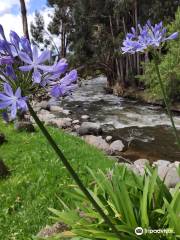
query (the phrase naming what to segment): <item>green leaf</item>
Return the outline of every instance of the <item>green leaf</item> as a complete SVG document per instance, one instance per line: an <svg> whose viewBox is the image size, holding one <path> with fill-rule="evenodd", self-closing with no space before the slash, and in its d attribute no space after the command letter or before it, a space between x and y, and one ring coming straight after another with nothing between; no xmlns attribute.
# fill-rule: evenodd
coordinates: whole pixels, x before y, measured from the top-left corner
<svg viewBox="0 0 180 240"><path fill-rule="evenodd" d="M149 226L149 222L147 209L148 203L148 197L149 181L149 177L146 177L145 179L145 183L143 191L143 193L140 204L141 212L141 221L142 227L147 227Z"/></svg>

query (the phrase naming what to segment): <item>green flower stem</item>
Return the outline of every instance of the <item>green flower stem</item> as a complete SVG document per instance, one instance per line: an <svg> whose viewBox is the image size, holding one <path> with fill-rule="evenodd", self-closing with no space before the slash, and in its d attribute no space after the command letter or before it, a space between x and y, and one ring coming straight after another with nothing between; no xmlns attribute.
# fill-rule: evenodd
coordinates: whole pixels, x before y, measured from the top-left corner
<svg viewBox="0 0 180 240"><path fill-rule="evenodd" d="M28 107L31 115L47 140L58 156L60 160L61 160L73 179L79 187L81 190L92 204L97 211L102 217L107 224L118 237L119 239L122 237L118 230L116 228L111 221L106 215L104 212L91 195L82 182L77 174L72 167L69 162L66 158L63 153L58 146L40 120L37 115L34 111L29 102L28 103Z"/></svg>
<svg viewBox="0 0 180 240"><path fill-rule="evenodd" d="M168 99L166 92L161 76L159 68L159 61L158 56L155 56L154 58L155 68L158 78L161 89L163 95L163 99L165 104L167 113L170 119L173 131L174 134L178 145L180 148L180 139L178 135L178 134L173 118L171 111L169 106Z"/></svg>

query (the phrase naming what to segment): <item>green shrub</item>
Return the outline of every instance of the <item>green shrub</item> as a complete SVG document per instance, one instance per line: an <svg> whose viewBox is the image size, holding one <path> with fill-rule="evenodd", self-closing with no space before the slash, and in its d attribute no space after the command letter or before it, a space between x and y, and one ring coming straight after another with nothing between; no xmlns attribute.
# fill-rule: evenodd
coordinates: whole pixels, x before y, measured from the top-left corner
<svg viewBox="0 0 180 240"><path fill-rule="evenodd" d="M165 47L164 45L164 51L167 51L167 54L161 56L161 61L159 66L162 79L168 95L169 99L174 100L180 100L180 35L177 40L169 42L167 46ZM149 90L152 96L153 97L157 99L162 99L162 96L160 87L154 67L154 65L153 61L151 61L145 64L144 65L145 74L139 77L144 82L146 86ZM176 14L175 21L167 27L170 33L179 31L178 32L180 33L180 8L179 8Z"/></svg>
<svg viewBox="0 0 180 240"><path fill-rule="evenodd" d="M89 170L94 179L93 186L89 191L94 198L104 210L107 215L116 226L122 236L121 240L150 239L156 239L160 240L173 239L180 237L180 198L179 183L172 194L169 190L157 175L157 169L152 169L148 167L144 176L138 176L124 168L117 167L114 170L105 175L101 170L95 173ZM54 220L66 223L69 227L69 231L64 232L56 236L56 239L62 239L66 238L75 239L74 236L90 239L98 239L115 240L119 238L111 231L98 213L93 209L91 205L78 188L71 193L67 192L69 197L70 195L74 203L74 207L69 208L63 201L64 211L59 211L54 209L50 209L55 215ZM172 229L174 233L164 235L162 234L144 234L138 237L135 233L135 227L140 227L148 229Z"/></svg>

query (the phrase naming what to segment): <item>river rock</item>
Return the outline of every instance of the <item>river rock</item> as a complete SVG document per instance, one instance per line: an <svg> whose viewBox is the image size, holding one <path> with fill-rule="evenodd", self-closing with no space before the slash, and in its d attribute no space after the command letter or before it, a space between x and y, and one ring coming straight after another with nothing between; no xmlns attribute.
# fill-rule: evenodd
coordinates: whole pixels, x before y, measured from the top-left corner
<svg viewBox="0 0 180 240"><path fill-rule="evenodd" d="M47 110L49 109L48 101L44 101L46 100L39 102L35 102L33 103L33 107L34 111L38 112L39 111L42 109Z"/></svg>
<svg viewBox="0 0 180 240"><path fill-rule="evenodd" d="M73 128L76 132L80 127L80 126L81 125L77 124L73 126ZM77 134L78 136L78 133Z"/></svg>
<svg viewBox="0 0 180 240"><path fill-rule="evenodd" d="M36 104L42 109L48 110L49 109L49 105L48 101L44 100Z"/></svg>
<svg viewBox="0 0 180 240"><path fill-rule="evenodd" d="M106 141L109 142L112 140L112 136L106 136Z"/></svg>
<svg viewBox="0 0 180 240"><path fill-rule="evenodd" d="M110 145L110 154L114 155L118 155L119 153L123 151L124 147L125 147L122 141L120 140L115 140L117 141L113 141Z"/></svg>
<svg viewBox="0 0 180 240"><path fill-rule="evenodd" d="M172 163L172 164L169 165L169 168L165 177L165 183L168 188L173 188L177 185L176 184L180 183L180 177L178 173L177 164Z"/></svg>
<svg viewBox="0 0 180 240"><path fill-rule="evenodd" d="M164 180L164 179L168 171L170 164L170 162L166 160L157 160L157 161L153 163L153 166L157 167L158 171L158 176L162 179L160 180Z"/></svg>
<svg viewBox="0 0 180 240"><path fill-rule="evenodd" d="M78 130L78 134L82 136L85 135L89 134L94 135L98 135L102 133L102 130L100 124L91 122L83 122Z"/></svg>
<svg viewBox="0 0 180 240"><path fill-rule="evenodd" d="M43 108L38 114L39 119L47 124L48 124L53 120L51 119L55 119L56 116L48 111L47 110L43 110Z"/></svg>
<svg viewBox="0 0 180 240"><path fill-rule="evenodd" d="M82 115L81 118L83 120L88 120L90 117L87 115Z"/></svg>
<svg viewBox="0 0 180 240"><path fill-rule="evenodd" d="M140 174L138 169L137 168L134 164L124 163L125 162L121 163L121 162L117 164L124 166L129 170L133 172L135 173L133 174L139 175Z"/></svg>
<svg viewBox="0 0 180 240"><path fill-rule="evenodd" d="M140 175L144 175L146 166L147 164L148 166L149 162L147 159L139 159L135 161L134 164L134 168L137 169Z"/></svg>
<svg viewBox="0 0 180 240"><path fill-rule="evenodd" d="M66 109L65 108L62 112L63 114L67 116L71 114L71 111Z"/></svg>
<svg viewBox="0 0 180 240"><path fill-rule="evenodd" d="M79 124L81 122L77 119L75 120L74 121L73 119L72 124Z"/></svg>
<svg viewBox="0 0 180 240"><path fill-rule="evenodd" d="M4 143L6 140L5 139L5 135L2 133L0 133L0 145Z"/></svg>
<svg viewBox="0 0 180 240"><path fill-rule="evenodd" d="M35 129L33 125L30 121L16 121L14 124L14 128L15 130L20 132L22 131L31 132L35 132Z"/></svg>
<svg viewBox="0 0 180 240"><path fill-rule="evenodd" d="M62 113L64 109L62 107L53 105L51 106L50 107L50 111L60 113Z"/></svg>
<svg viewBox="0 0 180 240"><path fill-rule="evenodd" d="M71 125L72 119L70 118L55 118L57 119L53 119L48 123L54 126L59 128L63 128L63 129L71 127Z"/></svg>
<svg viewBox="0 0 180 240"><path fill-rule="evenodd" d="M0 158L0 178L2 178L8 176L10 173L8 168L2 160Z"/></svg>
<svg viewBox="0 0 180 240"><path fill-rule="evenodd" d="M102 137L102 136L87 135L82 138L87 142L87 143L92 145L98 148L99 149L100 149L108 153L109 151L109 145Z"/></svg>

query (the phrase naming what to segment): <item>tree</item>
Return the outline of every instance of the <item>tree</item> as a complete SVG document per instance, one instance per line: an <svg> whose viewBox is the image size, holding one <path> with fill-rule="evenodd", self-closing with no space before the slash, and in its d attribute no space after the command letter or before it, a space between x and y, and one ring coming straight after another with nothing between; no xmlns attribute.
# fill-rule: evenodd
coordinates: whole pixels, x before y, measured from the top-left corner
<svg viewBox="0 0 180 240"><path fill-rule="evenodd" d="M49 24L48 29L50 32L51 33L56 35L60 37L61 41L60 52L61 57L66 57L68 47L70 43L70 34L72 30L73 32L73 27L72 12L73 6L76 1L74 0L48 0L48 2L49 6L54 7L54 15L52 16L52 20Z"/></svg>
<svg viewBox="0 0 180 240"><path fill-rule="evenodd" d="M28 25L27 18L27 14L25 2L24 0L20 0L21 11L22 17L23 31L24 35L29 39Z"/></svg>
<svg viewBox="0 0 180 240"><path fill-rule="evenodd" d="M33 38L33 43L39 44L44 42L44 21L43 17L40 13L36 11L35 14L35 20L34 18L35 23L31 22L30 26L31 34Z"/></svg>
<svg viewBox="0 0 180 240"><path fill-rule="evenodd" d="M54 7L54 13L48 28L51 33L57 35L61 40L60 53L61 51L61 57L66 57L68 52L71 58L71 62L77 67L86 73L87 69L93 73L97 70L106 75L108 82L108 87L114 88L117 94L123 94L124 90L130 86L137 87L141 87L143 81L139 81L136 76L142 74L144 70L141 63L147 60L148 56L138 54L131 56L123 55L120 50L124 38L127 32L130 32L132 25L137 29L139 23L144 24L148 19L152 19L152 22L157 22L161 20L170 21L174 18L174 14L180 1L180 0L149 0L94 0L48 0L49 6Z"/></svg>

